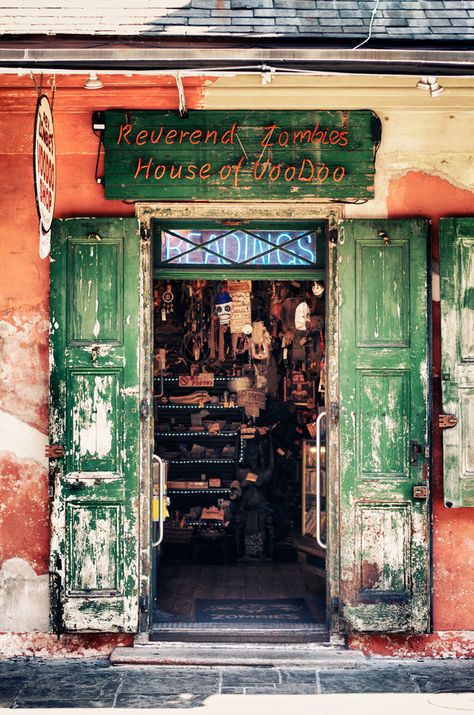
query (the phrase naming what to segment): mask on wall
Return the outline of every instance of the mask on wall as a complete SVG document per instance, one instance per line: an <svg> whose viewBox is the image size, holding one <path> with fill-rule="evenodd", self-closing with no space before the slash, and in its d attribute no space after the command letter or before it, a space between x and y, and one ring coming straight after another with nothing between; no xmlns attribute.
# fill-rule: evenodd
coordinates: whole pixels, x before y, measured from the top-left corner
<svg viewBox="0 0 474 715"><path fill-rule="evenodd" d="M315 296L320 297L324 292L324 283L323 283L319 281L314 281L312 288L312 291Z"/></svg>
<svg viewBox="0 0 474 715"><path fill-rule="evenodd" d="M301 331L305 331L307 328L307 324L310 315L310 311L308 306L306 302L301 302L297 307L295 313L295 326L297 330Z"/></svg>
<svg viewBox="0 0 474 715"><path fill-rule="evenodd" d="M232 299L228 292L223 291L219 291L216 296L215 301L215 311L221 325L225 325L229 324L231 316L232 306Z"/></svg>

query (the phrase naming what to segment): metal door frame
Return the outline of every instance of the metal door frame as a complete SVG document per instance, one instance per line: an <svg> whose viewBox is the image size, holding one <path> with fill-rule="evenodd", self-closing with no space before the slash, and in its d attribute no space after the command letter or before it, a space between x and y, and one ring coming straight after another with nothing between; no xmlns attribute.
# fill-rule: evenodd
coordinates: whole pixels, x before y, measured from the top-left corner
<svg viewBox="0 0 474 715"><path fill-rule="evenodd" d="M150 477L152 473L152 421L149 417L153 396L152 356L153 342L152 322L153 316L152 301L153 261L152 220L235 220L256 221L327 220L329 228L328 254L326 261L326 274L328 293L332 299L327 301L327 330L326 339L328 352L333 356L327 367L326 401L329 410L338 400L338 346L336 284L337 271L335 241L338 223L343 214L343 205L305 202L217 202L211 203L139 202L134 205L140 228L140 263L141 267L140 288L140 402L142 409L140 432L140 451L141 457L139 481L140 485L139 568L139 601L140 605L138 642L146 642L152 624L151 591L152 563L150 549ZM336 639L339 628L337 615L339 566L338 533L339 509L339 480L337 415L330 410L328 436L328 501L330 508L328 515L328 550L326 564L326 600L328 616L332 637Z"/></svg>

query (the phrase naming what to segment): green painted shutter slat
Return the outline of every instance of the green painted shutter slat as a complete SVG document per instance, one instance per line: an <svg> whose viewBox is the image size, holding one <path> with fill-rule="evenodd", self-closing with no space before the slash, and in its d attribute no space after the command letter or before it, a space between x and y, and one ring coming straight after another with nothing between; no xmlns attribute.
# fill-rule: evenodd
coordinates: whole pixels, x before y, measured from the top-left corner
<svg viewBox="0 0 474 715"><path fill-rule="evenodd" d="M456 415L458 421L456 426L442 430L443 439L444 503L450 507L474 507L474 218L453 218L440 220L440 278L442 357L442 391L443 413Z"/></svg>
<svg viewBox="0 0 474 715"><path fill-rule="evenodd" d="M429 623L429 584L428 500L413 499L413 486L427 484L428 467L425 451L428 437L427 422L428 387L427 294L427 221L354 220L344 221L338 251L339 320L340 442L340 510L339 529L341 565L340 576L341 614L348 630L380 632L425 632ZM416 458L416 464L411 463L411 441L419 444L422 451ZM380 231L388 234L391 243L385 246Z"/></svg>
<svg viewBox="0 0 474 715"><path fill-rule="evenodd" d="M136 631L138 617L137 577L138 559L138 529L139 379L137 358L139 331L139 251L138 225L135 219L101 219L57 220L52 229L50 317L51 321L50 440L64 447L64 458L57 459L52 510L51 566L53 573L54 602L61 606L62 629L66 631Z"/></svg>

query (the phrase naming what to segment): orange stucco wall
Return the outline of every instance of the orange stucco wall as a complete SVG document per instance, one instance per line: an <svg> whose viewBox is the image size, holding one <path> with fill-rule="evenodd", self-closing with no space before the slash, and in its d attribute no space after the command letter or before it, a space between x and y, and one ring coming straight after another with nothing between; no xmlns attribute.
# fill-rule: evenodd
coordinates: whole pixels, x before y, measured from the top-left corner
<svg viewBox="0 0 474 715"><path fill-rule="evenodd" d="M0 269L0 425L8 430L0 447L0 526L0 565L16 556L27 561L39 577L47 573L49 544L47 463L41 455L47 437L49 259L40 260L38 225L33 186L32 145L36 92L29 78L3 78L0 83L0 189L3 201L0 223L1 256ZM94 182L97 140L91 129L91 111L114 107L177 108L177 92L173 78L148 79L104 78L106 87L99 92L88 92L81 87L85 78L59 78L54 103L58 188L55 216L60 217L87 216L133 216L133 205L118 201L105 201L102 187ZM434 499L433 579L434 585L434 630L439 631L474 631L474 591L472 587L472 571L474 567L474 520L470 509L447 510L442 503L442 450L440 432L435 426L433 487ZM423 216L433 219L433 255L437 258L437 225L440 216L474 214L474 193L456 188L445 180L415 171L408 172L388 184L387 209L389 217ZM440 411L440 337L439 304L433 305L434 357L434 415ZM359 638L353 644L374 651L399 653L406 651L408 641L403 638L397 651L397 639L391 641ZM184 81L188 108L203 107L204 81L198 78Z"/></svg>

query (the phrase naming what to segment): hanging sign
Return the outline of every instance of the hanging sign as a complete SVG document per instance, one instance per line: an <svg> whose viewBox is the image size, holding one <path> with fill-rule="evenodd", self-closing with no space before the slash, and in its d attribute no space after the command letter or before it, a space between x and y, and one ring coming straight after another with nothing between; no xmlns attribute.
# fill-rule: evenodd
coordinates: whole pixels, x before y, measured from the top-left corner
<svg viewBox="0 0 474 715"><path fill-rule="evenodd" d="M244 326L251 324L251 280L244 281L228 281L227 285L227 289L232 298L232 310L230 322L230 331L234 334L239 334L243 332Z"/></svg>
<svg viewBox="0 0 474 715"><path fill-rule="evenodd" d="M238 392L237 395L237 399L238 405L243 407L247 417L258 417L261 410L265 409L266 401L265 393L261 390L253 389L246 389Z"/></svg>
<svg viewBox="0 0 474 715"><path fill-rule="evenodd" d="M191 110L184 119L177 112L142 110L124 111L110 110L105 112L105 194L107 199L155 200L159 199L190 200L304 199L309 198L349 200L374 197L375 154L380 138L380 120L371 110L337 111L293 111Z"/></svg>
<svg viewBox="0 0 474 715"><path fill-rule="evenodd" d="M35 118L33 155L34 159L34 181L36 202L40 223L40 257L44 258L49 254L50 242L50 231L54 213L56 185L56 169L55 150L54 127L51 107L48 99L45 95L41 95L37 102Z"/></svg>

